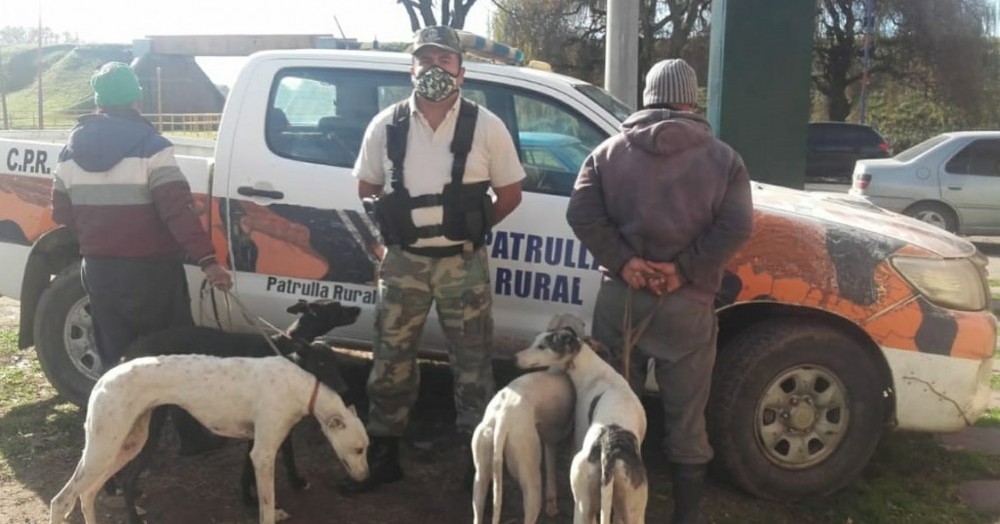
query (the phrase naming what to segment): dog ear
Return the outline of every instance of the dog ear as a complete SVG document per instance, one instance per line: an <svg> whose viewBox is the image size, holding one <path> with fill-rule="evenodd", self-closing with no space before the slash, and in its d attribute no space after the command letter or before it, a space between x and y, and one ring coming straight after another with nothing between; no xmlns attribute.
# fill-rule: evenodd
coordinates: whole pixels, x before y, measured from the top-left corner
<svg viewBox="0 0 1000 524"><path fill-rule="evenodd" d="M579 336L572 327L564 327L559 330L556 335L556 339L560 347L575 352L579 351L581 344Z"/></svg>
<svg viewBox="0 0 1000 524"><path fill-rule="evenodd" d="M299 299L297 303L287 308L286 311L291 314L298 314L302 313L306 311L308 306L308 302L303 299Z"/></svg>
<svg viewBox="0 0 1000 524"><path fill-rule="evenodd" d="M340 430L346 427L343 416L339 414L335 414L326 420L326 424L330 429L335 430Z"/></svg>

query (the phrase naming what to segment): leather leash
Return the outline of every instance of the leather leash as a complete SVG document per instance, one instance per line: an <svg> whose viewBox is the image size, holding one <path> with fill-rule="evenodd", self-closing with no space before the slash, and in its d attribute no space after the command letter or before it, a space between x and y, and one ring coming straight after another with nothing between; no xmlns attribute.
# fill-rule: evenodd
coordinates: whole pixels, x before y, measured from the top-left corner
<svg viewBox="0 0 1000 524"><path fill-rule="evenodd" d="M654 316L662 301L662 295L658 298L657 302L645 318L640 321L638 325L633 325L632 315L633 297L634 293L632 287L626 284L627 289L625 309L623 317L623 374L627 382L631 383L630 379L631 371L631 354L634 347L642 338L649 326Z"/></svg>

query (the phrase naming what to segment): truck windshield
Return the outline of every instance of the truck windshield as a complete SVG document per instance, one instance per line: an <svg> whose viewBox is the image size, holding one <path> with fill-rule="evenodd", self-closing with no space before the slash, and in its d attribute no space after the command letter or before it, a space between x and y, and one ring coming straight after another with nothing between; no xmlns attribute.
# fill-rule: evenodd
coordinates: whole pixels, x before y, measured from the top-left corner
<svg viewBox="0 0 1000 524"><path fill-rule="evenodd" d="M614 97L612 94L601 88L590 84L580 84L576 86L576 89L595 102L621 122L627 119L633 111L628 105Z"/></svg>

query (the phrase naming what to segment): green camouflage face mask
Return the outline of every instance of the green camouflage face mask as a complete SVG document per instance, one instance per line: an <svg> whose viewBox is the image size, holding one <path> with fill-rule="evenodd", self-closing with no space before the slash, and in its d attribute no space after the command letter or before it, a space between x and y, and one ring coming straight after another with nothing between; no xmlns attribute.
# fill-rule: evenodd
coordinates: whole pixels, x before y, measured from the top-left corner
<svg viewBox="0 0 1000 524"><path fill-rule="evenodd" d="M413 80L414 87L417 94L422 97L433 102L439 102L447 98L451 95L458 89L457 82L457 78L439 66L432 66L423 72Z"/></svg>

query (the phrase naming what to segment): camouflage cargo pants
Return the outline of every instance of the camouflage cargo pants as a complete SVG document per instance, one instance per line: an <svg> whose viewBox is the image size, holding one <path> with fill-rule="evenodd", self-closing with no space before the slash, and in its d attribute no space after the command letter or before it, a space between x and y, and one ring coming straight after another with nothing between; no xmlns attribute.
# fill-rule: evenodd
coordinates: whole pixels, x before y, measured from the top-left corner
<svg viewBox="0 0 1000 524"><path fill-rule="evenodd" d="M417 362L417 347L431 304L435 304L440 324L449 342L449 357L455 385L454 396L457 414L457 430L471 433L480 421L486 405L493 395L495 387L492 371L492 320L488 257L485 249L481 248L467 256L436 258L419 256L391 246L380 266L379 299L376 308L376 326L373 367L367 386L370 406L368 432L377 436L401 436L405 430L410 410L417 399L420 377Z"/></svg>

